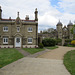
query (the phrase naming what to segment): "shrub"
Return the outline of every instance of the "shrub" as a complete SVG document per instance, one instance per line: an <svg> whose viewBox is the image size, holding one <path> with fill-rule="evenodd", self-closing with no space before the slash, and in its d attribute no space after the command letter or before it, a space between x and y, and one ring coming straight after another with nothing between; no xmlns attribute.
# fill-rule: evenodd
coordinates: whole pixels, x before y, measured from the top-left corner
<svg viewBox="0 0 75 75"><path fill-rule="evenodd" d="M40 43L39 46L39 48L43 48L44 47L42 43Z"/></svg>
<svg viewBox="0 0 75 75"><path fill-rule="evenodd" d="M73 40L69 39L66 39L65 42L71 42Z"/></svg>
<svg viewBox="0 0 75 75"><path fill-rule="evenodd" d="M64 46L68 46L71 45L71 41L73 40L69 39L66 39L64 45Z"/></svg>
<svg viewBox="0 0 75 75"><path fill-rule="evenodd" d="M73 40L72 39L71 44L75 46L75 40Z"/></svg>
<svg viewBox="0 0 75 75"><path fill-rule="evenodd" d="M44 46L55 46L56 44L56 40L55 39L47 38L42 41L42 42Z"/></svg>
<svg viewBox="0 0 75 75"><path fill-rule="evenodd" d="M56 38L56 43L57 45L62 42L62 39L58 38L57 40Z"/></svg>
<svg viewBox="0 0 75 75"><path fill-rule="evenodd" d="M68 44L65 42L63 46L67 46Z"/></svg>

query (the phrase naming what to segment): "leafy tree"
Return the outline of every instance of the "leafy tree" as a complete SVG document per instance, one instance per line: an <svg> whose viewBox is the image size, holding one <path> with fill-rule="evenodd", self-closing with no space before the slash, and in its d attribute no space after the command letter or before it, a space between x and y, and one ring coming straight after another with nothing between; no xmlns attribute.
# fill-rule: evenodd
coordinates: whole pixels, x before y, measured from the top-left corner
<svg viewBox="0 0 75 75"><path fill-rule="evenodd" d="M73 33L73 29L75 26L75 24L74 24L72 29L71 30L72 35Z"/></svg>

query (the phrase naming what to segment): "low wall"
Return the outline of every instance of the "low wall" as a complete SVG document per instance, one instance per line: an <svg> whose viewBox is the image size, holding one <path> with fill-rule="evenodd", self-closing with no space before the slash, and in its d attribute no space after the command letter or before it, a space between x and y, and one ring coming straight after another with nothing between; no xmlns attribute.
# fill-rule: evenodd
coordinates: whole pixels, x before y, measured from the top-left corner
<svg viewBox="0 0 75 75"><path fill-rule="evenodd" d="M37 48L39 46L37 45L23 45L23 48Z"/></svg>
<svg viewBox="0 0 75 75"><path fill-rule="evenodd" d="M37 48L39 46L37 45L23 45L23 48ZM0 45L0 48L14 48L14 46L12 45Z"/></svg>
<svg viewBox="0 0 75 75"><path fill-rule="evenodd" d="M13 45L0 45L0 48L13 48Z"/></svg>

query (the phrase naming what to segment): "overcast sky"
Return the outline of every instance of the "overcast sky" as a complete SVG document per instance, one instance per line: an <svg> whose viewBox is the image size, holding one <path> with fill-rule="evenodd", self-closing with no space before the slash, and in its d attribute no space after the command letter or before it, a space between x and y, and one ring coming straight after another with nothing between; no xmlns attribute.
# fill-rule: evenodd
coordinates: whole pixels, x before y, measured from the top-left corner
<svg viewBox="0 0 75 75"><path fill-rule="evenodd" d="M39 31L45 29L52 28L56 28L56 24L57 24L59 20L60 18L60 20L63 24L63 26L68 24L71 19L72 23L74 23L75 17L75 0L0 0L0 6L1 6L3 11L2 12L2 16L3 18L7 18L12 17L10 18L14 19L18 16L17 15L18 10L20 13L20 17L21 19L25 19L25 16L28 15L29 15L30 19L33 19L34 21L34 15L35 17L34 12L36 7L38 10L38 18L39 22L38 20Z"/></svg>

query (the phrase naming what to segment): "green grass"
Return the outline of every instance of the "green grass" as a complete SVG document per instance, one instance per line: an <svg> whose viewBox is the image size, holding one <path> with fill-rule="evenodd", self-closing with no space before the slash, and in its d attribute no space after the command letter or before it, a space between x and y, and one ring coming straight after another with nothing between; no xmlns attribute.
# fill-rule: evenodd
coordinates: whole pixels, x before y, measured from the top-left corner
<svg viewBox="0 0 75 75"><path fill-rule="evenodd" d="M24 48L22 49L30 53L31 54L32 54L45 50L41 48Z"/></svg>
<svg viewBox="0 0 75 75"><path fill-rule="evenodd" d="M75 46L71 45L67 45L67 47L75 47Z"/></svg>
<svg viewBox="0 0 75 75"><path fill-rule="evenodd" d="M0 68L1 68L6 65L11 63L23 57L25 57L14 48L2 48L4 49L0 49Z"/></svg>
<svg viewBox="0 0 75 75"><path fill-rule="evenodd" d="M45 48L53 50L54 49L58 48L58 46L53 46L51 47L45 47Z"/></svg>
<svg viewBox="0 0 75 75"><path fill-rule="evenodd" d="M67 52L64 56L64 64L69 72L72 74L70 75L75 75L75 50L74 50Z"/></svg>

